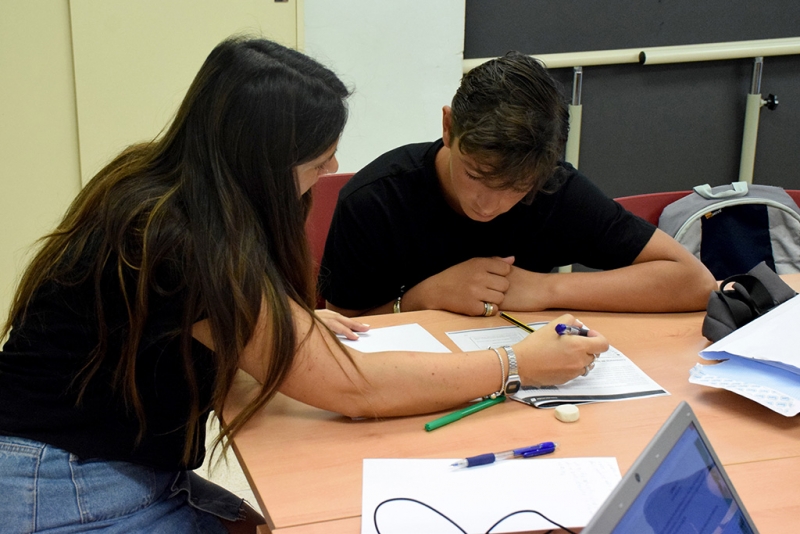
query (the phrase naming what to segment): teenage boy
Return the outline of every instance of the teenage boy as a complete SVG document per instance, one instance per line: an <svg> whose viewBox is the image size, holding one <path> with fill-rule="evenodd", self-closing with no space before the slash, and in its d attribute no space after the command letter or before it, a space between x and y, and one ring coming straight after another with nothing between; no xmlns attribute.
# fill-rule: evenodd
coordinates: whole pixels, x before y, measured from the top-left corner
<svg viewBox="0 0 800 534"><path fill-rule="evenodd" d="M441 141L403 146L384 154L357 173L343 188L330 228L320 274L320 286L328 307L349 316L438 308L468 315L492 315L501 310L532 311L546 309L664 312L704 309L716 282L705 266L665 233L623 209L569 164L561 161L568 130L568 112L555 81L538 61L515 51L477 67L464 76L450 107L443 107L443 135ZM601 271L565 273L551 272L557 266L579 263Z"/></svg>

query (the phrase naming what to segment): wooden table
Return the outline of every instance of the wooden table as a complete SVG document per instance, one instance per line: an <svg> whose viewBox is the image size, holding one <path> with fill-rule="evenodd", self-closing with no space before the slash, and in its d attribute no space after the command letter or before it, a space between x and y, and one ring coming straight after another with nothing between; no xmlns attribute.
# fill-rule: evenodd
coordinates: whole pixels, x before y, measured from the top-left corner
<svg viewBox="0 0 800 534"><path fill-rule="evenodd" d="M689 371L696 363L708 363L697 354L710 343L699 333L704 313L662 314L631 314L580 312L575 315L589 326L603 333L611 342L672 395L668 396L580 406L581 418L577 423L565 424L555 420L552 410L540 410L509 401L427 434L422 426L437 415L357 421L300 403L279 394L234 440L234 448L267 520L268 530L277 534L360 533L362 458L445 458L464 457L492 450L505 450L541 441L556 441L560 445L553 457L615 456L623 475L681 400L689 401L752 517L762 534L789 532L800 520L800 417L787 418L737 394L688 383ZM444 332L448 331L508 325L500 318L467 318L438 310L369 317L373 328L417 321L453 351L458 350ZM229 417L237 413L252 387L252 379L243 374L230 397L225 413ZM537 313L514 313L527 322L551 320L561 312L550 311ZM794 288L800 287L800 275L785 277Z"/></svg>

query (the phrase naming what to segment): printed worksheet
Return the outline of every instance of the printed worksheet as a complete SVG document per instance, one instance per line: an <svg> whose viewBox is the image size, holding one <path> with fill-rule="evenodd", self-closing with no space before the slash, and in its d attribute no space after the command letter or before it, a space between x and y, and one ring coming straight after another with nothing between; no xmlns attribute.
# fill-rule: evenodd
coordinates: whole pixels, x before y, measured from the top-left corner
<svg viewBox="0 0 800 534"><path fill-rule="evenodd" d="M561 404L576 404L592 402L606 402L665 395L669 394L621 352L611 346L608 351L600 354L593 370L586 376L580 376L565 384L540 387L530 387L524 386L510 398L540 408L553 408ZM484 350L491 347L499 347L519 342L529 334L522 329L514 326L456 331L446 333L459 348L465 351ZM535 330L548 323L529 323L528 325Z"/></svg>

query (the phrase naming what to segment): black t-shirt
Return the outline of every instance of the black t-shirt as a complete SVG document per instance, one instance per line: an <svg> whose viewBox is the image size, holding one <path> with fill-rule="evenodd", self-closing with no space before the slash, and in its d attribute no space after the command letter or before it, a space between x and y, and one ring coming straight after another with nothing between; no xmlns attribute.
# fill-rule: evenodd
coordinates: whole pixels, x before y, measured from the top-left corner
<svg viewBox="0 0 800 534"><path fill-rule="evenodd" d="M80 381L76 378L99 341L94 299L95 291L91 280L72 286L48 282L37 291L29 307L23 325L15 324L0 356L0 434L18 436L51 444L85 459L96 458L127 461L169 470L200 467L204 457L205 423L215 379L213 352L192 339L192 364L198 380L200 405L204 413L195 435L199 446L198 454L186 465L181 463L190 404L190 395L180 348L180 325L186 293L179 288L173 291L151 291L149 295L149 314L137 358L137 383L147 422L143 440L136 446L139 423L132 409L126 408L121 392L112 388L114 371L128 327L127 313L112 267L104 273L101 290L105 315L109 325L106 360L89 383L81 403L76 404Z"/></svg>
<svg viewBox="0 0 800 534"><path fill-rule="evenodd" d="M440 141L408 145L384 154L355 175L342 189L329 231L319 277L320 288L326 300L341 308L361 310L383 305L398 297L403 286L407 289L452 266L475 257L515 256L515 265L529 271L546 273L558 266L579 263L591 268L607 270L631 265L656 230L653 225L631 214L605 195L584 176L567 163L560 163L563 172L556 173L543 192L537 193L531 202L522 201L507 212L488 222L477 222L457 213L447 204L436 175L435 156L444 144Z"/></svg>

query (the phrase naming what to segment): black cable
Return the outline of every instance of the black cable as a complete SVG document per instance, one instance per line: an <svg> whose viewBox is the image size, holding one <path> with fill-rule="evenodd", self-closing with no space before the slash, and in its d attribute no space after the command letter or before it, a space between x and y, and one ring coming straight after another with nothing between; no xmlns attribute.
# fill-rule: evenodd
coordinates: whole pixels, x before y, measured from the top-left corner
<svg viewBox="0 0 800 534"><path fill-rule="evenodd" d="M537 511L533 510L519 510L508 514L499 520L489 528L486 532L486 534L490 534L492 530L505 520L515 515L525 513L532 513L538 515L547 521L571 534L576 534L575 532L545 516L545 515Z"/></svg>
<svg viewBox="0 0 800 534"><path fill-rule="evenodd" d="M373 516L374 525L377 533L380 534L380 530L377 523L377 513L381 506L392 501L406 501L419 504L431 510L445 519L455 526L458 530L464 534L468 533L451 519L441 512L427 504L415 499L409 498L391 498L393 499L388 499L380 503L375 509Z"/></svg>
<svg viewBox="0 0 800 534"><path fill-rule="evenodd" d="M377 534L381 534L378 526L377 517L378 510L385 504L395 501L406 501L422 505L440 516L449 522L463 534L467 534L467 532L451 519L440 511L425 503L412 498L399 497L385 500L376 507L373 514L373 521ZM563 526L547 517L543 514L534 510L519 510L508 514L500 519L491 526L485 533L488 534L501 523L507 519L515 515L525 513L532 513L538 515L547 521L561 529L571 534L576 534L575 532Z"/></svg>

